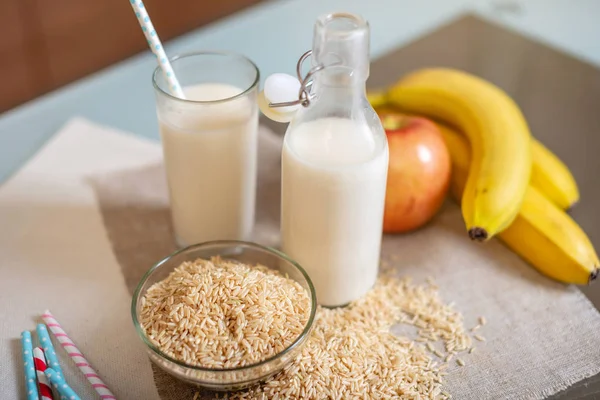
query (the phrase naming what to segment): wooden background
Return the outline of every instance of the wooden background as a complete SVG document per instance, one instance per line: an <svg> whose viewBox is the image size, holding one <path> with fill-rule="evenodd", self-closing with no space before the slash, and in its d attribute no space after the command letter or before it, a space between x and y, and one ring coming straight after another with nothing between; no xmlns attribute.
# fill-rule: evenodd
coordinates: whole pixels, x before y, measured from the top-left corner
<svg viewBox="0 0 600 400"><path fill-rule="evenodd" d="M146 43L128 0L0 0L0 75L3 81L0 91L0 113L24 102L146 49ZM144 3L152 17L154 25L164 41L256 3L262 0L145 0Z"/></svg>

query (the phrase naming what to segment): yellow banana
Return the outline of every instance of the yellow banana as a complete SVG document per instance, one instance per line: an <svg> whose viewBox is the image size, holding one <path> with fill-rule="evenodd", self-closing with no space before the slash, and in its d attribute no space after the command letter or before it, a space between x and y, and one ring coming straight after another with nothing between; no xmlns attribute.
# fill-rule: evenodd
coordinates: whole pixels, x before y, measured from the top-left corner
<svg viewBox="0 0 600 400"><path fill-rule="evenodd" d="M531 148L532 152L532 168L530 184L535 187L558 206L563 209L568 209L574 205L579 199L579 191L575 179L565 164L554 154L542 144L536 140L533 140Z"/></svg>
<svg viewBox="0 0 600 400"><path fill-rule="evenodd" d="M600 262L588 237L572 218L532 186L528 186L519 212L513 223L498 235L503 242L542 273L552 278L567 283L586 284L597 278ZM452 172L451 191L454 197L460 202L470 166L470 151L468 142L457 132L445 126L438 124L448 147L452 161Z"/></svg>
<svg viewBox="0 0 600 400"><path fill-rule="evenodd" d="M541 143L532 137L531 143L532 157L532 167L530 181L530 185L536 188L561 208L568 209L578 202L579 198L579 192L577 184L573 176L565 164L554 154ZM386 110L390 105L386 96L380 92L369 92L367 96L372 106L378 110Z"/></svg>
<svg viewBox="0 0 600 400"><path fill-rule="evenodd" d="M458 127L467 135L472 149L472 162L462 200L462 211L469 235L473 240L486 240L505 229L515 218L521 206L530 177L531 169L531 137L526 123L519 109L509 96L493 85L479 78L456 70L438 68L421 70L408 75L391 88L387 97L390 102L404 110L437 118Z"/></svg>

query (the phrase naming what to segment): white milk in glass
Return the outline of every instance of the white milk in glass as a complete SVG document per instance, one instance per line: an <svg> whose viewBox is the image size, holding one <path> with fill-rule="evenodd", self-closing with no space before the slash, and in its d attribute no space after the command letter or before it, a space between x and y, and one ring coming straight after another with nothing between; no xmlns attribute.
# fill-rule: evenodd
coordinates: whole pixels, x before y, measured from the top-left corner
<svg viewBox="0 0 600 400"><path fill-rule="evenodd" d="M211 240L248 240L254 224L256 188L257 114L256 104L246 95L234 99L206 104L171 101L168 107L159 107L158 114L170 199L171 212L178 243L183 246ZM230 98L243 92L240 88L226 84L204 83L183 88L188 100L203 101L212 101Z"/></svg>
<svg viewBox="0 0 600 400"><path fill-rule="evenodd" d="M367 124L341 118L322 118L299 124L286 133L282 154L282 244L284 252L306 269L316 289L318 302L329 307L343 305L364 295L374 284L378 273L388 161L387 142L384 133L375 134Z"/></svg>

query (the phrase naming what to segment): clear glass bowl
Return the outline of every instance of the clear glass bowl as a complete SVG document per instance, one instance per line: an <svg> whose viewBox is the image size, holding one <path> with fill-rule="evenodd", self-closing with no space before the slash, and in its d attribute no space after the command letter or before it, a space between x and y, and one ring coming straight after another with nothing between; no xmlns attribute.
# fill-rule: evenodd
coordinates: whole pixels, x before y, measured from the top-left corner
<svg viewBox="0 0 600 400"><path fill-rule="evenodd" d="M266 379L280 371L298 355L311 331L317 306L315 291L312 282L302 267L282 253L274 249L256 244L242 241L213 241L190 246L177 251L154 265L143 277L137 287L133 296L131 309L133 321L139 336L145 345L150 359L158 366L176 378L191 384L215 390L239 390ZM138 318L141 307L141 300L147 291L153 284L166 278L175 268L185 261L190 261L200 258L208 259L214 256L235 260L251 265L260 264L278 271L296 281L307 290L311 303L311 313L303 331L288 348L270 358L256 364L230 369L214 369L188 365L166 355L150 342L141 326Z"/></svg>

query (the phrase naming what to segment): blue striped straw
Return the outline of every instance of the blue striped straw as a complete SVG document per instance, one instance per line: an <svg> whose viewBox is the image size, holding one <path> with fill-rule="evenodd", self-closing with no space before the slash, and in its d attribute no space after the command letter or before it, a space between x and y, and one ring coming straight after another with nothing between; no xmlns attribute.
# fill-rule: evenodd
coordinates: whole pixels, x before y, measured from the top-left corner
<svg viewBox="0 0 600 400"><path fill-rule="evenodd" d="M44 324L38 324L36 328L39 342L42 348L43 348L48 368L52 368L60 378L65 379L59 362L51 340L47 329ZM61 400L65 400L68 399L64 396L61 396Z"/></svg>
<svg viewBox="0 0 600 400"><path fill-rule="evenodd" d="M61 397L65 397L69 400L81 400L80 398L74 391L71 387L69 387L65 380L51 368L47 368L44 372L46 376L52 385L61 395Z"/></svg>
<svg viewBox="0 0 600 400"><path fill-rule="evenodd" d="M37 324L37 333L41 346L44 350L45 356L48 362L48 368L52 368L60 377L64 378L61 367L60 365L55 351L47 329L44 324Z"/></svg>
<svg viewBox="0 0 600 400"><path fill-rule="evenodd" d="M33 353L31 334L28 330L21 333L22 355L24 365L24 369L26 388L26 395L28 400L38 400L37 380L34 366Z"/></svg>
<svg viewBox="0 0 600 400"><path fill-rule="evenodd" d="M140 0L130 0L130 3L133 9L151 50L157 58L158 63L165 77L169 84L169 90L173 95L185 100L185 96L175 74L155 29L147 12L143 2Z"/></svg>

